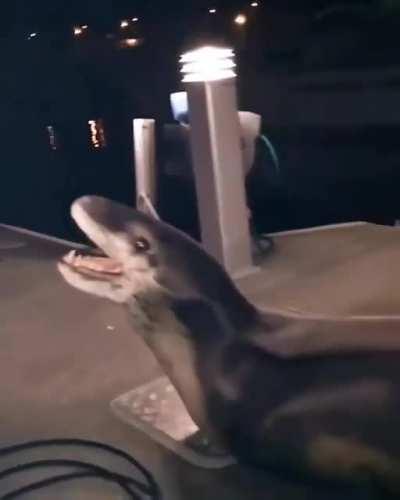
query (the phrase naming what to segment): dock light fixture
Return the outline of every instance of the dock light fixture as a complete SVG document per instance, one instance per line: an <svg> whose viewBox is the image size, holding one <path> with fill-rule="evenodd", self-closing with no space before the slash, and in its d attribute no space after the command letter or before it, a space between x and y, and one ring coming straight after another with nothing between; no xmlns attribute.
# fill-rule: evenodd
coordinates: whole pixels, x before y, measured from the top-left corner
<svg viewBox="0 0 400 500"><path fill-rule="evenodd" d="M180 62L182 66L181 71L183 74L183 82L212 81L236 77L234 70L236 65L233 59L235 54L231 48L226 48L206 46L184 54L180 57Z"/></svg>
<svg viewBox="0 0 400 500"><path fill-rule="evenodd" d="M233 277L237 277L253 272L249 223L245 187L239 117L237 103L234 52L231 48L211 46L203 46L182 55L180 59L181 71L187 98L190 132L190 139L202 242L207 251L217 259Z"/></svg>

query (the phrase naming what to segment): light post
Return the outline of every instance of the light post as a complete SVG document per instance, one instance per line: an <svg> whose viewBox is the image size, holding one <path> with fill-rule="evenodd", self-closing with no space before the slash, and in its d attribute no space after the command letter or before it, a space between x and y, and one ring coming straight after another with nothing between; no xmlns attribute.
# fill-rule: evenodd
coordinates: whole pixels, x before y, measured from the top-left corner
<svg viewBox="0 0 400 500"><path fill-rule="evenodd" d="M252 268L251 242L244 179L235 79L234 51L228 48L204 47L181 56L182 73L188 97L192 153L202 239L203 245L226 269L234 277L238 277L249 272Z"/></svg>

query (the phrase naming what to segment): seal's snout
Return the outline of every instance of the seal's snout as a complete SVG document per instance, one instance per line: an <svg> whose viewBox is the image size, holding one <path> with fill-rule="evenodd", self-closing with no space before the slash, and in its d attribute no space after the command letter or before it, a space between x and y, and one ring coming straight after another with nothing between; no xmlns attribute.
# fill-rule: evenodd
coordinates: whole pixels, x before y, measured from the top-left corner
<svg viewBox="0 0 400 500"><path fill-rule="evenodd" d="M81 197L80 197L73 202L71 207L71 211L74 210L75 207L79 207L83 208L89 206L94 198L94 197L90 195L86 195Z"/></svg>
<svg viewBox="0 0 400 500"><path fill-rule="evenodd" d="M74 220L79 224L79 220L84 216L88 216L94 219L100 217L107 212L110 202L107 200L97 196L87 195L79 198L72 203L71 208L71 215Z"/></svg>
<svg viewBox="0 0 400 500"><path fill-rule="evenodd" d="M125 227L129 219L129 213L127 213L125 208L116 203L101 197L88 195L79 198L72 203L71 208L71 215L78 226L90 239L104 250L103 246L110 235L120 232L125 232Z"/></svg>

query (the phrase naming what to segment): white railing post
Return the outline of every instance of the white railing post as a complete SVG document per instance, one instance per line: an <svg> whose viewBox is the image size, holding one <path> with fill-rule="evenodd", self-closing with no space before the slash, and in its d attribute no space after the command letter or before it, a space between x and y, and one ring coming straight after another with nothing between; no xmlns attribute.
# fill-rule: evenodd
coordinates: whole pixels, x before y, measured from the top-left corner
<svg viewBox="0 0 400 500"><path fill-rule="evenodd" d="M157 179L155 145L155 119L133 119L134 150L135 169L136 189L136 206L138 210L142 210L157 218L159 217L156 210L157 196Z"/></svg>

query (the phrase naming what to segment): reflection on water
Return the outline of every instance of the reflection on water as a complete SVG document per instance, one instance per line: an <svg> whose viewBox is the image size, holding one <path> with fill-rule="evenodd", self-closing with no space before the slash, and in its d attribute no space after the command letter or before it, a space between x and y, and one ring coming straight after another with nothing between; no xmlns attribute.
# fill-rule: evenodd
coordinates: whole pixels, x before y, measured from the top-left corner
<svg viewBox="0 0 400 500"><path fill-rule="evenodd" d="M120 48L134 48L141 44L142 42L140 39L136 38L126 38L121 40L120 40L119 44Z"/></svg>
<svg viewBox="0 0 400 500"><path fill-rule="evenodd" d="M50 148L53 150L57 150L58 146L56 138L55 130L53 126L50 125L46 127L47 132L48 132Z"/></svg>
<svg viewBox="0 0 400 500"><path fill-rule="evenodd" d="M88 121L90 136L90 149L102 149L106 147L107 143L105 133L104 124L102 119L94 119ZM48 135L48 139L50 147L52 151L58 150L60 145L59 136L59 130L56 131L55 126L51 125L47 125L46 130Z"/></svg>
<svg viewBox="0 0 400 500"><path fill-rule="evenodd" d="M96 120L89 120L88 122L90 130L91 138L91 143L93 148L97 149L106 148L106 142L103 122L101 118Z"/></svg>
<svg viewBox="0 0 400 500"><path fill-rule="evenodd" d="M9 123L0 130L2 141L0 159L2 167L2 181L0 185L0 222L18 226L72 240L81 240L82 236L75 226L70 216L70 206L74 199L89 193L107 197L128 204L133 203L135 183L132 157L131 120L122 120L118 117L104 115L81 116L73 120L58 119L34 120L30 117Z"/></svg>

